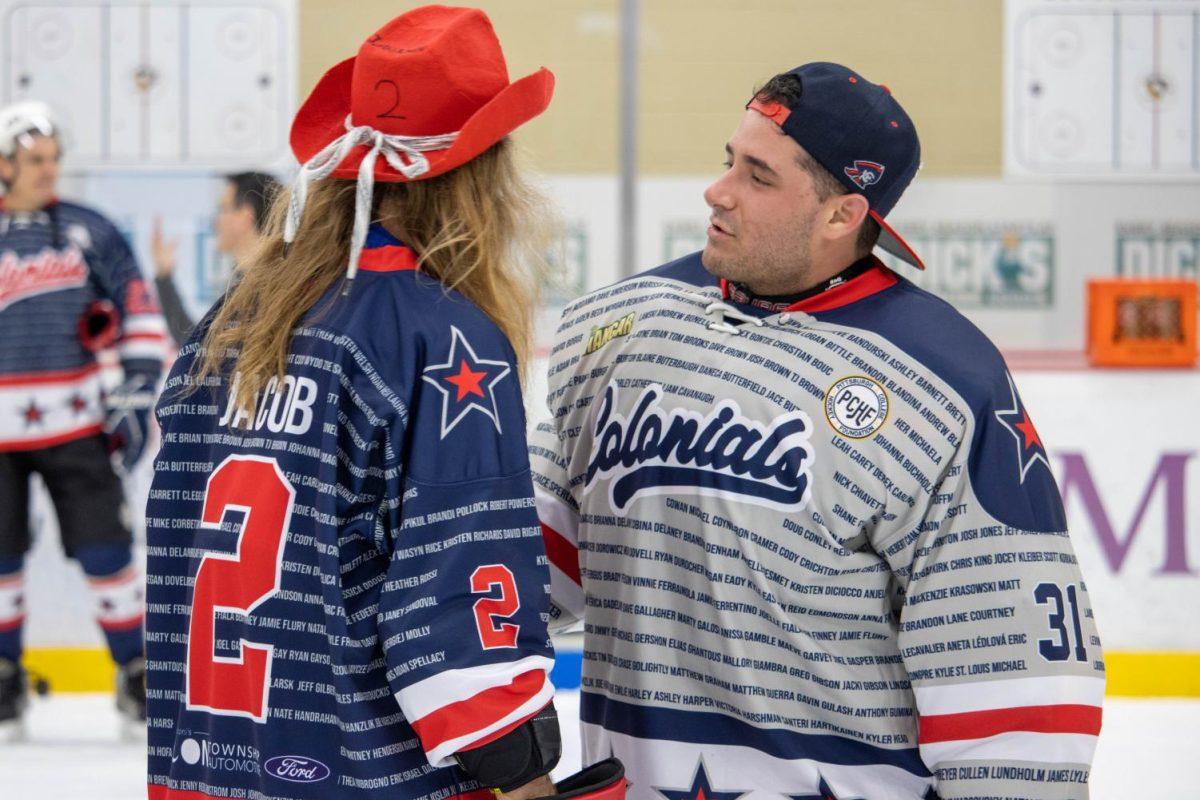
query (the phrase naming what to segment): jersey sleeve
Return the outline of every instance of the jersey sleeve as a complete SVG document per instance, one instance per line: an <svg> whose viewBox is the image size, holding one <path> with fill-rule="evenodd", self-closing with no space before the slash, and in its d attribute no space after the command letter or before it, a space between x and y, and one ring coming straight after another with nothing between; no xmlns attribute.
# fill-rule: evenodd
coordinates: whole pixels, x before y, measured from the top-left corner
<svg viewBox="0 0 1200 800"><path fill-rule="evenodd" d="M530 438L530 457L533 470L536 505L549 566L551 591L550 626L554 632L567 630L583 619L584 605L578 543L579 509L569 487L568 464L564 455L565 443L554 422L549 420L538 423Z"/></svg>
<svg viewBox="0 0 1200 800"><path fill-rule="evenodd" d="M899 584L899 646L916 698L920 754L936 778L942 800L976 800L987 797L1020 797L1035 800L1086 798L1088 775L1100 727L1105 680L1103 658L1087 589L1074 556L1061 503L1043 445L1006 371L989 390L990 403L973 409L974 431L944 472L939 483L900 533L876 547L891 565Z"/></svg>
<svg viewBox="0 0 1200 800"><path fill-rule="evenodd" d="M586 402L579 401L580 384L573 379L580 366L584 349L571 306L563 312L550 358L546 404L551 417L538 424L530 437L530 458L533 471L538 514L550 566L551 584L551 629L557 632L567 630L583 620L585 605L581 574L578 534L579 522L579 503L576 493L582 482L581 468L571 465L583 463L574 457L580 430L567 423Z"/></svg>
<svg viewBox="0 0 1200 800"><path fill-rule="evenodd" d="M388 479L387 540L392 552L379 607L378 626L390 686L433 766L449 765L453 754L498 738L537 713L551 701L553 653L547 634L548 580L526 449L525 420L515 361L506 340L494 328L461 329L451 326L444 337L432 340L410 397L405 424L393 426L387 445Z"/></svg>
<svg viewBox="0 0 1200 800"><path fill-rule="evenodd" d="M167 340L166 324L154 295L143 278L133 253L125 239L117 228L106 220L97 226L92 243L92 251L89 255L89 263L101 289L117 308L121 321L121 333L115 344L126 375L134 373L155 377L161 373Z"/></svg>

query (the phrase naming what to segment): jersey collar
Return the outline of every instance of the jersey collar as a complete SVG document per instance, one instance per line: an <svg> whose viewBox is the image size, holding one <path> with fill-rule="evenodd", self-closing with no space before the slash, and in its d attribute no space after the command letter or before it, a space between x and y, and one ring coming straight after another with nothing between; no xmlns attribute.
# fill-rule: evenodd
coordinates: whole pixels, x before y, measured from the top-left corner
<svg viewBox="0 0 1200 800"><path fill-rule="evenodd" d="M390 233L381 225L377 223L370 227L359 262L359 270L375 272L409 271L418 269L418 260L415 252Z"/></svg>
<svg viewBox="0 0 1200 800"><path fill-rule="evenodd" d="M787 306L783 311L811 313L833 310L854 303L891 287L900 281L896 275L876 257L872 256L873 263L869 269L850 280L829 288L822 292ZM720 286L723 298L728 300L731 296L728 282L724 279L720 279Z"/></svg>

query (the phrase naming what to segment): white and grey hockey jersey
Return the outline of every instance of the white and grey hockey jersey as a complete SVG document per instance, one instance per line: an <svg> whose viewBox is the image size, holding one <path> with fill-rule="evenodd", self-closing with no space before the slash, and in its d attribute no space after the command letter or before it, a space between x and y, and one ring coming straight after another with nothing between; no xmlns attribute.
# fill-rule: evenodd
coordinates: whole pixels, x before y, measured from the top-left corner
<svg viewBox="0 0 1200 800"><path fill-rule="evenodd" d="M1105 667L1087 590L1076 563L1046 452L997 349L949 305L874 262L864 274L778 313L735 303L695 254L591 294L564 310L549 368L551 421L541 425L530 446L559 624L584 619L585 645L581 701L586 764L614 753L626 763L635 800L817 799L950 800L1084 798L1101 715Z"/></svg>

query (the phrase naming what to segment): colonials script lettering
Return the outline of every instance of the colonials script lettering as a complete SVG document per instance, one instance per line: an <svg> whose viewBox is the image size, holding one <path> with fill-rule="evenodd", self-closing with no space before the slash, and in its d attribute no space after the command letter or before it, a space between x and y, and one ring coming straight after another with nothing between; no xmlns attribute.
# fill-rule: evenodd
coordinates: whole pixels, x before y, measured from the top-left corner
<svg viewBox="0 0 1200 800"><path fill-rule="evenodd" d="M593 450L585 481L590 487L598 477L611 478L609 492L612 508L622 512L640 495L677 493L715 496L790 511L800 510L809 500L812 451L808 443L813 424L807 415L799 411L778 416L765 427L743 416L737 403L726 399L706 415L679 408L667 410L659 406L664 393L661 385L652 384L641 392L628 419L618 412L618 389L611 383L606 389L593 431Z"/></svg>
<svg viewBox="0 0 1200 800"><path fill-rule="evenodd" d="M13 252L6 252L0 259L0 310L29 297L63 289L84 286L87 280L88 268L79 249L73 246L60 251L47 248L35 255L22 258Z"/></svg>

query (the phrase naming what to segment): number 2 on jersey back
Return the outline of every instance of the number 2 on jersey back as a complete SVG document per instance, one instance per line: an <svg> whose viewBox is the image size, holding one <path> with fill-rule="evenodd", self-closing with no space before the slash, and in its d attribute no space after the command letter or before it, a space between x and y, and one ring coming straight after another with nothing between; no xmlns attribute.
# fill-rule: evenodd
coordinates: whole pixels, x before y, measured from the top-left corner
<svg viewBox="0 0 1200 800"><path fill-rule="evenodd" d="M238 657L216 656L214 648L217 611L247 614L280 590L283 547L292 511L295 491L274 460L255 456L228 456L210 476L206 490L200 527L219 529L228 511L244 513L235 555L208 553L202 559L195 578L189 633L186 681L186 703L188 710L200 710L219 715L248 717L258 722L266 722L273 646L240 641Z"/></svg>

